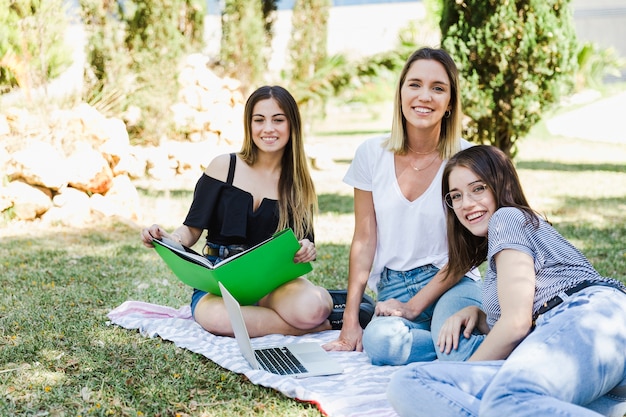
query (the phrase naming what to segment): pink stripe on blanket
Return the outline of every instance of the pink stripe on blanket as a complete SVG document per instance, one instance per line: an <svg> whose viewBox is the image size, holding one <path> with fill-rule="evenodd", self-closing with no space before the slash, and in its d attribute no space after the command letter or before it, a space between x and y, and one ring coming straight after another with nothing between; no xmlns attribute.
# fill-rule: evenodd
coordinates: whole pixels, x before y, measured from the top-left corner
<svg viewBox="0 0 626 417"><path fill-rule="evenodd" d="M138 315L145 318L175 318L188 319L192 318L190 308L188 305L180 307L179 309L138 301L131 301L127 301L111 311L108 316L112 321L122 317L132 315Z"/></svg>

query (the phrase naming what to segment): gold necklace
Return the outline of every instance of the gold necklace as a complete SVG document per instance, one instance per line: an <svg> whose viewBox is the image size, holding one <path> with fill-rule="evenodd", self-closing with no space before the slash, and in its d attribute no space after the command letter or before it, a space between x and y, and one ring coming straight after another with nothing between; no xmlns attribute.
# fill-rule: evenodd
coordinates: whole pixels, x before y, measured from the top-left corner
<svg viewBox="0 0 626 417"><path fill-rule="evenodd" d="M407 146L410 151L416 154L421 155L427 155L437 150L437 147L436 147L432 150L428 152L419 152L412 149L408 144L407 142Z"/></svg>
<svg viewBox="0 0 626 417"><path fill-rule="evenodd" d="M419 168L414 166L410 159L409 160L409 165L417 172L422 171L426 169L431 166L434 161L437 157L439 155L435 155L431 160L425 167Z"/></svg>

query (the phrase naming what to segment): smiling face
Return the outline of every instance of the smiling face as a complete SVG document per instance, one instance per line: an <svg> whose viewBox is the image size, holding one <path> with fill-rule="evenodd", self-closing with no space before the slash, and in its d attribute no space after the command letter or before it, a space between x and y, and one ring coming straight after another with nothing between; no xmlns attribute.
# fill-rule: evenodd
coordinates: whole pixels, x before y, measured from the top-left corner
<svg viewBox="0 0 626 417"><path fill-rule="evenodd" d="M290 139L290 124L284 112L274 98L257 101L252 111L251 126L251 135L254 143L261 152L272 152L283 151Z"/></svg>
<svg viewBox="0 0 626 417"><path fill-rule="evenodd" d="M420 59L413 62L410 66L400 90L402 111L408 125L416 127L429 128L440 125L446 111L450 109L451 91L450 80L444 67L439 61L428 59Z"/></svg>
<svg viewBox="0 0 626 417"><path fill-rule="evenodd" d="M487 237L488 224L491 217L496 211L496 201L493 192L490 188L485 186L485 182L480 178L471 170L462 166L455 166L451 171L448 179L449 191L458 198L460 193L462 199L455 204L454 212L460 223L471 232L474 236Z"/></svg>

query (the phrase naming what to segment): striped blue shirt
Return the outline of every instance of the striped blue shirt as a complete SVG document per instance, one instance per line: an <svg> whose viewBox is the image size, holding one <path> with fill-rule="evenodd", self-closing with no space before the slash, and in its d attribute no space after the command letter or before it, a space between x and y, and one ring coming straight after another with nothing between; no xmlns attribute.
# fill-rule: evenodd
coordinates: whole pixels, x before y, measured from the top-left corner
<svg viewBox="0 0 626 417"><path fill-rule="evenodd" d="M575 286L583 281L600 282L610 282L625 288L619 281L603 277L599 274L584 255L562 236L548 223L540 218L538 229L527 219L521 210L511 207L504 207L496 211L490 219L488 230L488 265L483 285L483 308L487 316L487 323L491 328L500 317L501 311L497 293L497 272L494 256L504 249L511 249L523 252L532 257L536 276L535 293L533 308L533 314L546 302L559 294Z"/></svg>

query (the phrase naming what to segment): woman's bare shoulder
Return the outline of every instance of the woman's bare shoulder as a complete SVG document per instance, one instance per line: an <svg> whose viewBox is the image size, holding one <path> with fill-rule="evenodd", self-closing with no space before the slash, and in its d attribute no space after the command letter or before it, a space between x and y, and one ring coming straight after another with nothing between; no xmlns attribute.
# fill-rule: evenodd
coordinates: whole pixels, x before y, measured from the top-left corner
<svg viewBox="0 0 626 417"><path fill-rule="evenodd" d="M205 170L206 175L218 180L225 182L227 178L228 173L230 164L230 154L222 154L215 157L209 164Z"/></svg>

